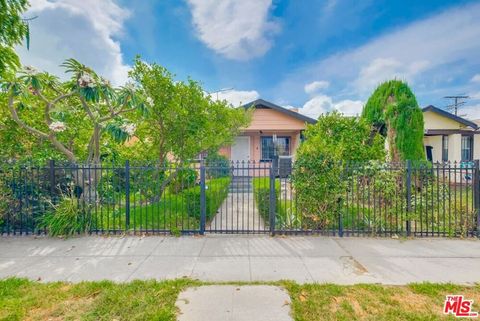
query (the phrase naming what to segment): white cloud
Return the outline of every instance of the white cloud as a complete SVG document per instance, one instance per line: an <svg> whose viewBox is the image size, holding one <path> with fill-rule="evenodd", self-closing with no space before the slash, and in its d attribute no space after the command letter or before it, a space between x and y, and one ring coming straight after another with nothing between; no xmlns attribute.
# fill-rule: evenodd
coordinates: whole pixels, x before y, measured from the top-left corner
<svg viewBox="0 0 480 321"><path fill-rule="evenodd" d="M221 100L225 100L232 104L234 107L239 106L250 102L255 100L259 98L260 96L258 92L254 90L249 91L227 90L229 91L224 91L216 93L212 93L212 97L216 99L218 93L218 99Z"/></svg>
<svg viewBox="0 0 480 321"><path fill-rule="evenodd" d="M463 107L459 110L459 114L465 114L467 119L474 120L480 120L480 104L476 104L478 105L468 106Z"/></svg>
<svg viewBox="0 0 480 321"><path fill-rule="evenodd" d="M333 103L331 97L324 95L318 95L306 102L300 110L301 113L313 118L316 118L321 114L328 112L332 110Z"/></svg>
<svg viewBox="0 0 480 321"><path fill-rule="evenodd" d="M362 111L364 104L362 101L358 100L350 100L346 99L348 100L342 100L334 104L334 109L335 109L348 116L353 116L360 115Z"/></svg>
<svg viewBox="0 0 480 321"><path fill-rule="evenodd" d="M474 100L480 100L480 90L479 92L475 92L469 95L470 98Z"/></svg>
<svg viewBox="0 0 480 321"><path fill-rule="evenodd" d="M321 90L324 89L328 88L330 84L328 81L320 80L322 81L314 81L309 83L304 86L304 91L308 94L312 94L316 93Z"/></svg>
<svg viewBox="0 0 480 321"><path fill-rule="evenodd" d="M335 102L332 98L326 95L321 94L314 97L307 101L304 105L299 111L303 114L316 119L319 115L336 110L347 116L353 116L358 115L361 113L363 106L363 101L354 100L343 100Z"/></svg>
<svg viewBox="0 0 480 321"><path fill-rule="evenodd" d="M472 83L473 82L480 82L480 74L477 74L475 75L471 78Z"/></svg>
<svg viewBox="0 0 480 321"><path fill-rule="evenodd" d="M394 79L400 79L412 83L415 75L426 69L429 65L429 61L416 61L405 64L394 58L375 58L371 63L366 66L362 67L358 76L354 83L355 86L360 93L369 92L379 84L387 80Z"/></svg>
<svg viewBox="0 0 480 321"><path fill-rule="evenodd" d="M300 84L315 80L319 74L333 84L340 83L345 84L342 92L338 91L343 97L357 99L366 99L376 86L383 80L394 78L404 79L427 91L437 88L439 83L444 83L451 77L457 78L462 77L471 70L479 67L478 54L480 50L480 5L479 2L452 8L422 20L417 21L378 37L359 47L334 54L315 63L305 66L289 75L276 91L281 92L300 90Z"/></svg>
<svg viewBox="0 0 480 321"><path fill-rule="evenodd" d="M91 67L99 73L109 79L115 84L123 84L127 79L128 65L124 64L120 44L115 38L122 35L123 22L129 17L129 12L118 5L112 0L99 1L95 0L31 0L31 7L26 15L31 16L35 15L39 17L30 23L31 33L30 51L23 47L17 48L23 64L35 66L39 69L53 73L60 76L65 72L59 65L68 58L74 58Z"/></svg>
<svg viewBox="0 0 480 321"><path fill-rule="evenodd" d="M279 30L279 24L270 18L269 13L272 6L272 0L225 0L221 1L213 0L188 0L191 10L193 22L199 39L216 52L228 58L236 60L248 60L248 59L261 56L267 52L272 46L272 38Z"/></svg>

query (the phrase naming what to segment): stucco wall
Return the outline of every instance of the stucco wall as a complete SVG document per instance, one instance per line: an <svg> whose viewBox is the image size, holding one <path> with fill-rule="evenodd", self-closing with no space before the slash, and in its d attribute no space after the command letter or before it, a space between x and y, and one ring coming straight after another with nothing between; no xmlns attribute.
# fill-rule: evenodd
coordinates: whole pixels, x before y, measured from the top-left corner
<svg viewBox="0 0 480 321"><path fill-rule="evenodd" d="M441 162L442 160L442 136L428 136L424 137L424 145L427 146L432 146L432 154L433 162Z"/></svg>
<svg viewBox="0 0 480 321"><path fill-rule="evenodd" d="M254 132L244 132L241 136L250 136L250 160L257 162L261 160L261 136L272 136L275 134L279 137L290 137L290 155L294 156L298 147L300 143L300 131L284 131L280 132L276 131L262 131L262 133L258 131ZM220 154L225 156L231 160L231 146L224 146L219 151Z"/></svg>
<svg viewBox="0 0 480 321"><path fill-rule="evenodd" d="M475 160L479 160L480 158L480 134L476 134L475 136L474 134L474 151L473 155Z"/></svg>
<svg viewBox="0 0 480 321"><path fill-rule="evenodd" d="M462 135L460 134L452 134L454 135L449 135L449 139L448 141L449 145L448 154L448 160L451 162L460 162L461 160L461 139Z"/></svg>
<svg viewBox="0 0 480 321"><path fill-rule="evenodd" d="M298 130L302 130L306 128L305 122L274 110L270 109L258 108L260 109L254 109L252 119L250 124L248 128L245 128L246 131L271 131Z"/></svg>
<svg viewBox="0 0 480 321"><path fill-rule="evenodd" d="M430 111L428 111L423 113L424 119L424 128L427 129L465 129L466 126L458 122L438 114Z"/></svg>
<svg viewBox="0 0 480 321"><path fill-rule="evenodd" d="M300 143L300 131L306 129L306 124L305 122L272 109L261 108L254 109L250 125L242 130L241 136L250 136L250 160L258 162L261 158L261 136L271 136L275 135L285 137L290 137L290 154L294 155ZM219 153L230 159L231 157L231 145L220 148Z"/></svg>

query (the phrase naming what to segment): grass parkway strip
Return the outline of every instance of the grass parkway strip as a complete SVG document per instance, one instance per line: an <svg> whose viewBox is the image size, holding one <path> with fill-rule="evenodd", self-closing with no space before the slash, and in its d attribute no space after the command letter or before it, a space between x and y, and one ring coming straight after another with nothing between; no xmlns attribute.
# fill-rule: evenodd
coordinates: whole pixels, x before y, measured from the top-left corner
<svg viewBox="0 0 480 321"><path fill-rule="evenodd" d="M186 288L214 284L188 279L180 279L165 281L135 281L127 283L116 283L108 281L92 282L83 282L75 284L62 282L44 283L16 278L0 280L0 320L176 320L178 311L175 306L175 302L180 292ZM291 297L291 314L294 320L310 321L317 320L448 320L453 318L443 314L443 306L446 294L461 293L467 298L474 300L474 311L478 310L480 299L480 286L460 286L451 284L418 283L400 286L364 285L343 286L331 284L306 284L302 285L289 281L281 281L270 283L229 283L239 285L257 285L262 284L275 285L285 288Z"/></svg>

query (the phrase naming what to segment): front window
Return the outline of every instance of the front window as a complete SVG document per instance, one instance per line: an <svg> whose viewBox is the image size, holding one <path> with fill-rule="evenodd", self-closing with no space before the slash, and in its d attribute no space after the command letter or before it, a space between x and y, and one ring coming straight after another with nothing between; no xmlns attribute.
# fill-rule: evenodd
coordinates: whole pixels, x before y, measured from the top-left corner
<svg viewBox="0 0 480 321"><path fill-rule="evenodd" d="M461 157L462 161L471 161L473 158L473 136L462 136L461 145Z"/></svg>
<svg viewBox="0 0 480 321"><path fill-rule="evenodd" d="M444 135L443 137L442 135L442 160L443 162L447 162L448 160L448 136Z"/></svg>
<svg viewBox="0 0 480 321"><path fill-rule="evenodd" d="M290 155L290 137L277 137L275 144L272 136L262 136L261 139L261 161L268 161L272 160L277 156L285 156Z"/></svg>

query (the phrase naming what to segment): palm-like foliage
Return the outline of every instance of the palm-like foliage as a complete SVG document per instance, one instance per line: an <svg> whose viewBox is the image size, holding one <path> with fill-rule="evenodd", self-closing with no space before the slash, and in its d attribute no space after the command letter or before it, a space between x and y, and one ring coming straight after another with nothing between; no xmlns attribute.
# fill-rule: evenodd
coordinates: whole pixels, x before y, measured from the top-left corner
<svg viewBox="0 0 480 321"><path fill-rule="evenodd" d="M50 74L38 71L31 67L26 67L19 71L17 78L6 81L2 84L3 91L8 91L12 99L10 109L14 120L22 127L35 136L48 140L71 161L76 161L99 162L101 153L100 149L103 133L109 134L116 142L122 142L132 136L132 131L135 127L124 117L133 112L145 110L145 103L140 90L134 86L126 86L118 88L111 87L110 82L99 76L90 68L73 59L68 59L61 66L73 76L67 82L60 82L58 78ZM84 132L90 130L89 141L74 148L69 146L66 140L69 131L73 136L78 129ZM24 119L19 113L30 108L36 104L38 112L43 111L43 123L33 122L29 119ZM88 146L85 152L75 152L82 146Z"/></svg>

